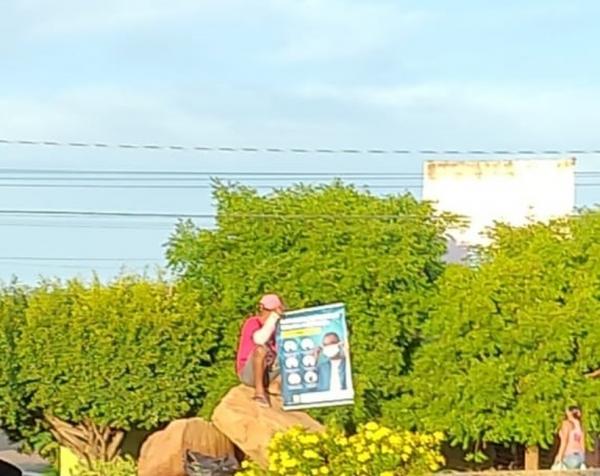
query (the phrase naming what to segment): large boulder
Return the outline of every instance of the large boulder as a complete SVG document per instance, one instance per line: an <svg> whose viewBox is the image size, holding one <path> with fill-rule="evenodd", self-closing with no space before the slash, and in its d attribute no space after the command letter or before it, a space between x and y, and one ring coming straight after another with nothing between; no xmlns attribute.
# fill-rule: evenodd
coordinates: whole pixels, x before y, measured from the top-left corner
<svg viewBox="0 0 600 476"><path fill-rule="evenodd" d="M304 412L289 412L283 411L281 398L277 396L271 396L272 408L262 408L257 403L252 401L253 389L243 386L239 386L232 389L221 401L214 411L212 418L214 425L246 455L263 466L267 464L267 453L269 441L276 432L283 431L295 426L299 426L316 431L323 431L323 426Z"/></svg>
<svg viewBox="0 0 600 476"><path fill-rule="evenodd" d="M234 448L231 442L218 430L210 423L200 418L192 418L173 421L165 429L150 435L142 445L138 462L138 476L185 476L183 458L188 449L208 456L221 457L234 454Z"/></svg>
<svg viewBox="0 0 600 476"><path fill-rule="evenodd" d="M22 476L22 471L17 467L5 461L1 460L0 461L0 475L5 476Z"/></svg>

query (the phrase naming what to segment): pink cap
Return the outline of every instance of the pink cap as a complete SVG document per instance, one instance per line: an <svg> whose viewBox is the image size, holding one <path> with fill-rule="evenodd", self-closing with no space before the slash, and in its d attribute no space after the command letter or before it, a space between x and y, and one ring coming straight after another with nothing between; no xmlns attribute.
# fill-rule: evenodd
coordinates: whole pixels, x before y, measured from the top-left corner
<svg viewBox="0 0 600 476"><path fill-rule="evenodd" d="M278 295L274 294L268 294L261 297L260 303L264 309L271 311L283 306L282 302Z"/></svg>

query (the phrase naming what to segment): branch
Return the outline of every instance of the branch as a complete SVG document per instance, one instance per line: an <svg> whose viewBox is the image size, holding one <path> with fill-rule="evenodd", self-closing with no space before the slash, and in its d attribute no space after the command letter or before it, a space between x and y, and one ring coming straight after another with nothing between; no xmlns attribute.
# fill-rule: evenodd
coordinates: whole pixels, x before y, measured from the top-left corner
<svg viewBox="0 0 600 476"><path fill-rule="evenodd" d="M598 369L584 375L588 378L595 378L600 377L600 369Z"/></svg>
<svg viewBox="0 0 600 476"><path fill-rule="evenodd" d="M112 461L118 454L120 450L121 445L125 435L125 432L121 430L115 430L113 434L112 439L110 442L106 451L106 456L108 461Z"/></svg>

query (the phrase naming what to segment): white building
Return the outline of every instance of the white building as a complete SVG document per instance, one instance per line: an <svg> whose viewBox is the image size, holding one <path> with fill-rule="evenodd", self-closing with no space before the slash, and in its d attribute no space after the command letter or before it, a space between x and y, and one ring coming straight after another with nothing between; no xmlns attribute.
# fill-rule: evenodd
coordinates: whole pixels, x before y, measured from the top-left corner
<svg viewBox="0 0 600 476"><path fill-rule="evenodd" d="M456 246L461 248L487 243L483 232L496 221L504 222L516 226L523 225L530 221L543 221L572 213L575 202L575 159L553 159L549 160L531 159L513 160L471 161L427 161L424 165L423 199L434 202L437 210L451 212L465 217L470 223L463 229L450 230L450 235Z"/></svg>

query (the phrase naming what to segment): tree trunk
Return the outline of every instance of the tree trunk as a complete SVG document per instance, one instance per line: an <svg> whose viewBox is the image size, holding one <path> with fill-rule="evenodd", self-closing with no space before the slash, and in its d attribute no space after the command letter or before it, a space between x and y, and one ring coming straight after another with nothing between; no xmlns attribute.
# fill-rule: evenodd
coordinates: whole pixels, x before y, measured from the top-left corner
<svg viewBox="0 0 600 476"><path fill-rule="evenodd" d="M535 471L539 469L539 448L536 444L531 446L527 446L525 450L525 471Z"/></svg>
<svg viewBox="0 0 600 476"><path fill-rule="evenodd" d="M50 430L55 439L62 445L72 450L83 462L89 466L96 461L111 461L117 457L124 437L124 432L121 430L114 430L107 426L103 426L97 425L89 420L85 420L78 424L71 424L51 415L46 415L45 417L50 426Z"/></svg>

